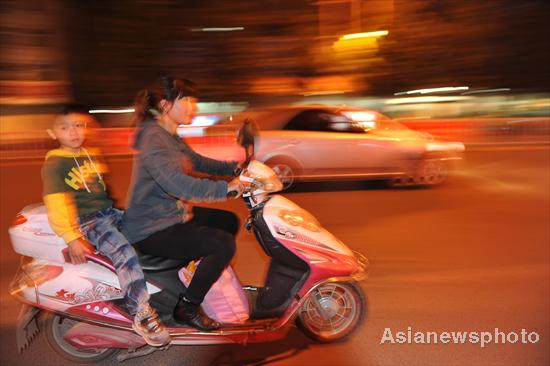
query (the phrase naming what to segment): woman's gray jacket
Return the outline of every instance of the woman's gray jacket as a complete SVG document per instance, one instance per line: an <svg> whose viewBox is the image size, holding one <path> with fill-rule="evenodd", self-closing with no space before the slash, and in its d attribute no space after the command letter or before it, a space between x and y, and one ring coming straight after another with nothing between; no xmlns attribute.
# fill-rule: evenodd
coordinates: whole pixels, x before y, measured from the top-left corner
<svg viewBox="0 0 550 366"><path fill-rule="evenodd" d="M131 243L135 243L144 239L150 235L173 225L184 221L188 208L186 201L204 202L221 201L226 199L227 191L227 182L223 180L200 179L189 175L185 172L191 166L193 171L201 172L216 176L233 176L237 163L219 161L202 156L191 149L188 144L176 135L171 134L163 128L153 119L147 119L141 123L136 132L134 146L138 150L133 163L133 170L126 210L123 221L122 231Z"/></svg>

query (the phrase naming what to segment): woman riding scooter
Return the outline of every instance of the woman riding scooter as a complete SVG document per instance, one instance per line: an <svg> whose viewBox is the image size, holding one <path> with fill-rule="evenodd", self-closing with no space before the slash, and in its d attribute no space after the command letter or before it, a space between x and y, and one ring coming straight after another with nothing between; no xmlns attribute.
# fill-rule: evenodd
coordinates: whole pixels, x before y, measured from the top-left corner
<svg viewBox="0 0 550 366"><path fill-rule="evenodd" d="M334 342L347 336L357 328L365 314L366 304L363 293L357 282L365 278L368 261L363 255L355 252L329 232L308 212L283 196L273 193L282 191L282 184L273 170L261 162L252 159L255 137L253 123L245 123L239 130L239 144L247 149L246 158L239 180L246 182L242 196L250 214L245 227L251 231L268 258L267 275L259 287L234 285L227 289L232 297L223 304L232 309L237 305L239 295L247 296L251 304L248 314L252 320L237 324L224 318L216 309L212 316L224 323L218 331L207 332L173 324L169 319L165 319L172 345L248 344L282 339L294 324L315 341ZM10 293L24 305L15 336L20 350L26 347L39 330L37 319L39 313L45 316L43 333L51 347L65 358L77 362L95 362L106 359L123 349L117 357L120 361L145 355L158 350L158 347L142 347L147 343L132 331L132 322L123 306L114 266L108 259L97 253L90 253L85 264L76 266L66 261L66 243L54 234L48 222L43 205L29 205L20 212L9 230L11 242L15 251L23 256L20 267L10 286ZM176 274L186 260L166 260L153 256L142 256L141 260L152 302L164 320L179 299L178 293L186 292ZM227 230L213 228L214 223L206 221L200 212L191 220L185 220L193 229L207 234L217 230L231 237ZM144 215L158 208L151 204L140 206ZM162 173L152 170L156 173L148 183L154 187L157 183L152 180ZM197 243L210 242L208 236L204 235ZM199 321L204 319L198 309L194 307ZM166 195L177 189L169 186ZM186 306L181 299L178 309ZM159 208L169 212L170 206ZM148 229L143 219L143 230Z"/></svg>
<svg viewBox="0 0 550 366"><path fill-rule="evenodd" d="M230 192L239 193L243 190L239 179L229 181L197 178L189 175L191 169L214 176L236 176L240 170L237 162L223 162L204 157L196 153L176 134L179 124L190 124L197 108L197 87L192 81L165 76L160 78L148 88L138 92L135 103L135 120L137 124L134 146L138 151L134 160L132 180L130 185L128 205L123 222L123 232L137 249L143 253L165 258L191 260L202 259L185 294L181 294L173 314L175 321L206 331L218 329L220 324L209 318L202 310L200 306L206 294L235 254L235 237L239 227L239 221L236 215L228 211L199 207L192 208L187 202L209 202L226 200Z"/></svg>

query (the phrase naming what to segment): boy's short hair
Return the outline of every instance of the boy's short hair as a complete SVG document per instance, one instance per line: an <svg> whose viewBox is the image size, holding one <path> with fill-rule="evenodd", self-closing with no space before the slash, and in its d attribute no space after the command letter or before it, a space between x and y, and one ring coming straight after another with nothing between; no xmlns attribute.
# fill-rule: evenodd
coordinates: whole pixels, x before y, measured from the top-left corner
<svg viewBox="0 0 550 366"><path fill-rule="evenodd" d="M62 115L67 115L72 113L85 114L90 114L89 109L90 111L90 107L86 105L82 104L74 103L70 103L72 104L67 104L62 107L60 113Z"/></svg>
<svg viewBox="0 0 550 366"><path fill-rule="evenodd" d="M76 114L85 115L88 122L95 121L94 117L90 112L90 106L82 104L74 103L66 104L61 107L57 115L53 120L51 126L53 127L64 120L67 115L71 114Z"/></svg>

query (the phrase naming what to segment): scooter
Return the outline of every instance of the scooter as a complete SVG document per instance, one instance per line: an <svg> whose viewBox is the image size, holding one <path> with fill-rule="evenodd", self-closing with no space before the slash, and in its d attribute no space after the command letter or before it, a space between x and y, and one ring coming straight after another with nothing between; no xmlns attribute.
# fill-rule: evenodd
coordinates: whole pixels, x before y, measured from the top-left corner
<svg viewBox="0 0 550 366"><path fill-rule="evenodd" d="M239 131L238 141L245 148L248 165L240 174L240 180L246 183L242 197L251 212L246 222L246 229L252 231L270 261L264 287L245 286L238 289L246 294L250 304L250 319L242 324L223 324L220 330L206 332L178 324L172 319L172 311L185 287L178 277L178 271L188 262L143 255L139 256L151 297L151 302L168 328L172 340L170 345L244 344L277 340L285 337L294 323L308 336L317 342L330 342L339 340L351 334L360 324L366 313L365 295L357 283L367 277L368 259L361 254L353 251L321 226L313 216L285 197L273 194L284 187L271 168L252 159L254 148L254 128L248 120ZM109 260L98 253L88 254L86 264L74 265L69 262L66 244L50 228L44 206L36 204L25 207L18 215L9 230L12 246L22 257L21 264L10 286L10 293L23 304L16 330L16 338L20 352L27 347L42 327L49 345L64 358L79 363L97 362L115 356L120 361L149 354L160 349L147 345L142 337L132 331L132 318L126 310L115 269Z"/></svg>

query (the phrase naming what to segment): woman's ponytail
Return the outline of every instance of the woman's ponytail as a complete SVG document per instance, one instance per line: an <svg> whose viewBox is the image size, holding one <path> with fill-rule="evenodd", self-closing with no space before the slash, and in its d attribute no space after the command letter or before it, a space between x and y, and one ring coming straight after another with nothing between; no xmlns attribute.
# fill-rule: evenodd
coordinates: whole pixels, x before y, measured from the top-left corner
<svg viewBox="0 0 550 366"><path fill-rule="evenodd" d="M133 125L139 126L140 123L150 114L149 110L154 108L155 106L153 103L153 97L151 93L148 89L143 89L138 92L135 99L134 106L134 110Z"/></svg>

